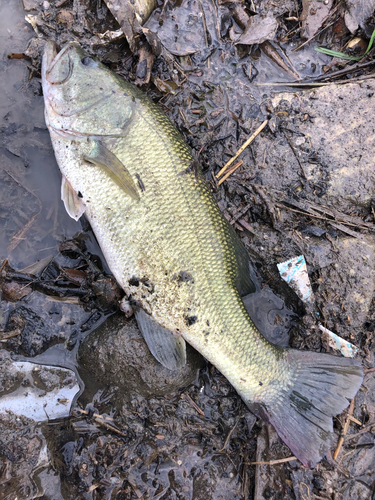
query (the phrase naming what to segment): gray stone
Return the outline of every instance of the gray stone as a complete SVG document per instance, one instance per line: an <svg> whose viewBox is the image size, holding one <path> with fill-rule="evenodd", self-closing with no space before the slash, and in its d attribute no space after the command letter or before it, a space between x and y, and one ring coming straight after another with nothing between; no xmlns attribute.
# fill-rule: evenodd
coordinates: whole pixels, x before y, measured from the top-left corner
<svg viewBox="0 0 375 500"><path fill-rule="evenodd" d="M183 369L171 371L161 365L151 354L134 320L130 321L121 314L116 314L108 319L84 340L79 350L79 363L81 367L81 375L88 389L94 385L94 389L108 387L119 389L118 394L122 398L130 398L134 395L150 396L155 395L165 395L191 383L196 377L197 371L202 365L202 357L193 349L187 345L187 363Z"/></svg>
<svg viewBox="0 0 375 500"><path fill-rule="evenodd" d="M326 86L318 89L297 94L281 93L272 101L275 107L282 101L288 101L293 109L299 109L307 119L299 121L297 128L298 134L291 137L296 153L300 159L308 179L311 183L326 186L321 200L326 204L334 203L335 208L346 210L349 202L364 206L369 204L374 194L375 176L375 139L373 118L375 111L375 80L368 80L362 83ZM295 158L285 145L273 140L272 146L274 150L270 155L269 161L274 157L279 157L279 167L287 176L290 165L296 164ZM305 143L299 146L295 141L300 138L300 134L304 134ZM289 158L289 166L283 163Z"/></svg>
<svg viewBox="0 0 375 500"><path fill-rule="evenodd" d="M317 294L318 309L322 311L328 328L332 329L340 336L340 331L336 331L336 324L340 325L341 332L345 330L352 332L362 326L366 319L373 295L375 286L374 278L375 270L375 260L374 247L370 242L352 238L346 238L335 241L338 253L336 263L321 269L321 277Z"/></svg>

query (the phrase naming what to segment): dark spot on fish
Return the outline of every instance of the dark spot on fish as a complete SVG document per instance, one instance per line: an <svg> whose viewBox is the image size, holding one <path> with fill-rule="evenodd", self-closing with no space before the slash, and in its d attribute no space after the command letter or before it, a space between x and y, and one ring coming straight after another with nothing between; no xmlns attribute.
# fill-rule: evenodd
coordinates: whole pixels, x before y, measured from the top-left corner
<svg viewBox="0 0 375 500"><path fill-rule="evenodd" d="M141 281L148 289L148 291L150 294L154 292L154 286L153 284L149 282L147 278L143 278L138 281Z"/></svg>
<svg viewBox="0 0 375 500"><path fill-rule="evenodd" d="M262 386L263 384L260 380L259 382L259 386Z"/></svg>
<svg viewBox="0 0 375 500"><path fill-rule="evenodd" d="M187 325L190 326L196 323L198 319L197 316L186 316L185 319Z"/></svg>
<svg viewBox="0 0 375 500"><path fill-rule="evenodd" d="M190 273L189 273L185 271L180 271L177 277L177 281L180 282L187 282L192 281L190 282L194 283L193 278Z"/></svg>
<svg viewBox="0 0 375 500"><path fill-rule="evenodd" d="M140 175L136 173L135 175L138 181L138 184L142 192L146 191L145 190L145 187L142 180L141 179Z"/></svg>
<svg viewBox="0 0 375 500"><path fill-rule="evenodd" d="M240 379L241 381L246 382L246 380L241 378Z"/></svg>
<svg viewBox="0 0 375 500"><path fill-rule="evenodd" d="M79 198L83 198L83 196L81 192L79 190L78 192L78 196Z"/></svg>
<svg viewBox="0 0 375 500"><path fill-rule="evenodd" d="M130 286L134 286L138 287L139 285L139 280L140 279L133 277L129 280L129 284Z"/></svg>
<svg viewBox="0 0 375 500"><path fill-rule="evenodd" d="M189 174L187 173L194 172L195 180L197 181L199 177L198 172L199 174L199 163L195 158L190 165L184 170L180 172L180 175Z"/></svg>
<svg viewBox="0 0 375 500"><path fill-rule="evenodd" d="M210 326L209 320L206 321L207 326Z"/></svg>
<svg viewBox="0 0 375 500"><path fill-rule="evenodd" d="M204 332L204 333L207 337L210 333L211 332Z"/></svg>

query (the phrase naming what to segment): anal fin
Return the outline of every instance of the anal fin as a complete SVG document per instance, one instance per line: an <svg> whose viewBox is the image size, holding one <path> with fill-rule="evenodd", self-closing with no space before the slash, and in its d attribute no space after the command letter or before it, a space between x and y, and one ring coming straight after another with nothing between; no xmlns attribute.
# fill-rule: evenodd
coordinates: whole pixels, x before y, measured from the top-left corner
<svg viewBox="0 0 375 500"><path fill-rule="evenodd" d="M181 369L186 363L186 347L185 340L180 336L176 335L169 330L161 326L149 315L142 309L135 312L137 323L140 330L152 354L162 365L171 370Z"/></svg>

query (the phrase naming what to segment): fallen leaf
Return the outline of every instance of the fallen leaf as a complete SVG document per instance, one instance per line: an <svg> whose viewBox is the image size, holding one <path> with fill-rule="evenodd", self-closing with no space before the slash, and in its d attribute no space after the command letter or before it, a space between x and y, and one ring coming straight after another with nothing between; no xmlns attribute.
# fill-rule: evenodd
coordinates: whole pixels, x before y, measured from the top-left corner
<svg viewBox="0 0 375 500"><path fill-rule="evenodd" d="M248 23L244 32L236 43L237 44L243 44L247 45L260 44L267 40L273 40L276 34L277 29L278 25L277 19L273 16L268 16L263 18L258 15L251 17Z"/></svg>
<svg viewBox="0 0 375 500"><path fill-rule="evenodd" d="M359 26L363 28L365 22L373 13L375 9L375 0L347 0L347 11L344 17L347 28L353 33L357 30Z"/></svg>
<svg viewBox="0 0 375 500"><path fill-rule="evenodd" d="M302 29L303 27L302 36L305 38L310 38L316 34L329 14L334 0L326 0L327 3L317 0L303 0L303 9L299 19L302 21Z"/></svg>

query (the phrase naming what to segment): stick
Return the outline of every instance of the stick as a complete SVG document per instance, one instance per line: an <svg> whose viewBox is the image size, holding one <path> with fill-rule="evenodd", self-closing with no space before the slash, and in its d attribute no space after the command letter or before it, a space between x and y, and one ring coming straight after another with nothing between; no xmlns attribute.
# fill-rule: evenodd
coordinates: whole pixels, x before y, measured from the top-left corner
<svg viewBox="0 0 375 500"><path fill-rule="evenodd" d="M243 162L242 160L238 162L233 166L229 169L229 170L218 182L218 186L222 184L233 172L243 164Z"/></svg>
<svg viewBox="0 0 375 500"><path fill-rule="evenodd" d="M248 464L253 465L276 465L278 464L287 462L297 460L297 458L293 456L282 459L268 461L251 462Z"/></svg>
<svg viewBox="0 0 375 500"><path fill-rule="evenodd" d="M333 459L336 460L343 444L346 435L350 424L352 415L354 410L355 403L355 399L354 397L351 401L348 412L346 420L340 437L338 442L337 447L333 455Z"/></svg>
<svg viewBox="0 0 375 500"><path fill-rule="evenodd" d="M268 120L265 120L260 126L250 137L240 148L237 152L227 163L220 171L216 176L217 178L221 177L226 170L249 145L262 130L264 129L268 122Z"/></svg>

